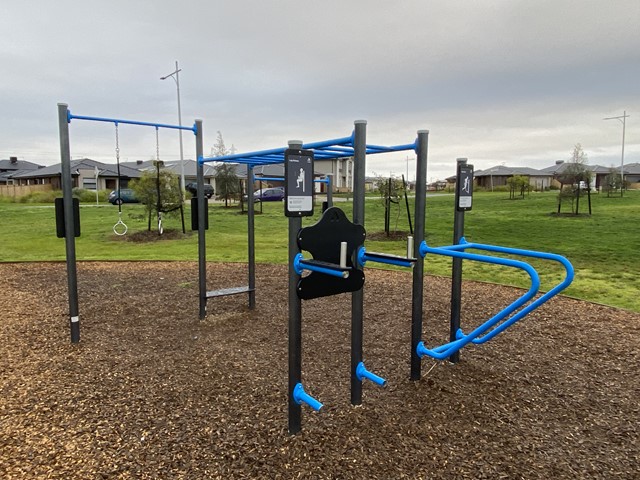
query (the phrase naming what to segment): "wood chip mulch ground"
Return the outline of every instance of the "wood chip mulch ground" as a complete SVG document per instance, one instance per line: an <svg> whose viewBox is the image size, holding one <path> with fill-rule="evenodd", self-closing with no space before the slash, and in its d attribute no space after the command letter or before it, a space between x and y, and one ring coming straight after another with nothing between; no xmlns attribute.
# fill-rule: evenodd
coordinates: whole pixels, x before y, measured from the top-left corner
<svg viewBox="0 0 640 480"><path fill-rule="evenodd" d="M302 432L294 437L287 434L287 267L259 265L257 308L249 312L244 295L211 300L205 321L198 321L196 263L130 263L81 263L78 268L82 342L70 344L65 264L0 264L0 479L264 479L573 478L640 478L640 314L563 298L555 299L489 343L464 349L459 365L424 360L422 381L409 381L411 274L368 269L365 290L365 360L368 368L388 380L387 389L365 383L363 406L351 407L349 389L350 297L346 295L303 302L303 377L306 390L326 405L320 414L304 409ZM519 289L469 282L464 284L463 325L473 327L522 293ZM450 284L446 278L425 278L424 339L431 346L447 337ZM209 289L244 285L245 265L208 265Z"/></svg>

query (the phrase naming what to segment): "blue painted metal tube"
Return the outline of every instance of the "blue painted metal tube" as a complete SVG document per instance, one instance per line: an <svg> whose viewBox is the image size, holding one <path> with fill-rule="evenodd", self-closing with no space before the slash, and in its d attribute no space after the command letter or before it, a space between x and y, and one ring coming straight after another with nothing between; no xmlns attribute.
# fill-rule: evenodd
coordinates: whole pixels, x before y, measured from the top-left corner
<svg viewBox="0 0 640 480"><path fill-rule="evenodd" d="M162 128L184 130L189 130L196 134L197 132L197 128L195 124L191 127L176 125L154 123L111 118L73 115L69 110L67 116L69 124L73 119L103 122L118 124L128 124L146 126L150 126L158 128Z"/></svg>
<svg viewBox="0 0 640 480"><path fill-rule="evenodd" d="M528 273L531 279L531 287L525 294L468 334L457 334L459 338L451 342L444 344L433 349L429 349L420 341L415 352L421 357L427 355L437 359L446 359L469 343L495 326L500 322L533 298L536 294L540 285L540 279L535 269L525 262L509 259L475 254L436 247L429 247L424 240L419 247L419 253L423 257L430 253L470 260L507 266L521 269Z"/></svg>
<svg viewBox="0 0 640 480"><path fill-rule="evenodd" d="M300 275L302 274L304 270L307 270L320 273L340 278L347 278L349 274L348 270L335 270L317 265L312 264L305 262L304 258L302 254L298 253L294 259L294 268L297 274Z"/></svg>
<svg viewBox="0 0 640 480"><path fill-rule="evenodd" d="M560 255L551 253L526 250L475 243L466 243L463 238L461 244L463 247L502 253L506 253L513 254L559 262L565 269L566 273L563 281L518 312L485 335L474 339L472 343L481 344L491 339L528 314L568 287L572 282L575 275L573 266L566 258ZM461 329L457 333L457 337L462 338L464 334Z"/></svg>
<svg viewBox="0 0 640 480"><path fill-rule="evenodd" d="M367 370L363 362L359 362L356 368L356 374L357 378L361 381L365 378L382 387L385 387L387 383L385 379Z"/></svg>
<svg viewBox="0 0 640 480"><path fill-rule="evenodd" d="M276 177L258 176L254 176L254 181L284 181L284 177Z"/></svg>
<svg viewBox="0 0 640 480"><path fill-rule="evenodd" d="M404 267L412 267L416 263L409 260L404 260L400 258L384 258L369 256L366 252L366 247L360 247L359 251L358 249L357 260L361 267L364 267L367 261L369 261L386 264Z"/></svg>
<svg viewBox="0 0 640 480"><path fill-rule="evenodd" d="M323 406L323 404L305 392L303 385L301 383L297 383L293 391L293 398L295 402L299 405L306 404L316 411L320 411Z"/></svg>

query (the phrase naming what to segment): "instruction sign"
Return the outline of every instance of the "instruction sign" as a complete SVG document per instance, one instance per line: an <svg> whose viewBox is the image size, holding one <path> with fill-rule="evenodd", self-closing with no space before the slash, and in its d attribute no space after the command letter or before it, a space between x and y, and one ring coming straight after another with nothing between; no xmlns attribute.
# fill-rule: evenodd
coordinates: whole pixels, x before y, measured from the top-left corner
<svg viewBox="0 0 640 480"><path fill-rule="evenodd" d="M459 164L458 166L456 188L456 207L458 211L466 211L471 210L472 206L473 182L473 165L465 164Z"/></svg>
<svg viewBox="0 0 640 480"><path fill-rule="evenodd" d="M309 216L313 215L313 193L314 188L313 177L313 163L314 158L313 151L309 150L287 149L285 152L285 216L292 217Z"/></svg>

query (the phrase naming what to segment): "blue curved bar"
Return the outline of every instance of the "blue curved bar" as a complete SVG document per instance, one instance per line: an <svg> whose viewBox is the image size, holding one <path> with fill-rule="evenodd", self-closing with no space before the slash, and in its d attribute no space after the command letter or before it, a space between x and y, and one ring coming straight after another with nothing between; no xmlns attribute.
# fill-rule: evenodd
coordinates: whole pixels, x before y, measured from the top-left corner
<svg viewBox="0 0 640 480"><path fill-rule="evenodd" d="M382 387L385 387L387 383L385 379L367 370L363 362L359 362L356 368L356 376L361 382L365 378Z"/></svg>
<svg viewBox="0 0 640 480"><path fill-rule="evenodd" d="M527 292L491 318L466 335L458 330L456 340L439 346L433 349L428 349L422 341L417 345L416 352L419 357L426 355L441 360L446 359L469 343L495 326L505 318L531 300L537 294L540 284L540 280L538 274L532 266L522 261L476 254L453 250L447 247L429 247L424 240L419 247L419 252L422 257L429 253L470 260L513 267L524 270L531 277L531 286Z"/></svg>
<svg viewBox="0 0 640 480"><path fill-rule="evenodd" d="M379 257L366 254L366 247L360 247L357 256L357 260L360 266L364 267L367 261L369 261L386 264L404 267L412 267L415 262L410 259L406 259L406 260L401 257L391 256L385 258L383 257ZM377 254L380 255L385 255L383 254Z"/></svg>
<svg viewBox="0 0 640 480"><path fill-rule="evenodd" d="M306 270L312 271L340 278L347 278L349 274L348 270L338 269L333 269L327 268L317 265L311 264L306 262L302 254L298 253L294 258L294 262L293 264L295 272L300 275Z"/></svg>
<svg viewBox="0 0 640 480"><path fill-rule="evenodd" d="M303 385L301 383L297 383L293 391L293 398L296 404L300 405L304 402L306 404L316 411L320 411L323 406L323 404L305 392Z"/></svg>
<svg viewBox="0 0 640 480"><path fill-rule="evenodd" d="M105 122L117 124L128 124L146 126L152 126L156 128L162 128L184 130L189 130L196 134L197 134L197 128L195 122L192 127L177 125L163 124L146 122L100 117L73 115L68 109L67 114L67 120L70 124L72 119Z"/></svg>
<svg viewBox="0 0 640 480"><path fill-rule="evenodd" d="M564 257L557 254L519 249L483 244L473 243L469 243L462 237L459 247L466 249L470 248L480 250L512 254L554 261L560 263L565 269L566 274L563 281L502 323L490 332L483 336L473 339L473 344L481 344L491 339L528 314L568 287L573 281L575 274L572 264ZM455 334L459 339L465 336L461 329Z"/></svg>

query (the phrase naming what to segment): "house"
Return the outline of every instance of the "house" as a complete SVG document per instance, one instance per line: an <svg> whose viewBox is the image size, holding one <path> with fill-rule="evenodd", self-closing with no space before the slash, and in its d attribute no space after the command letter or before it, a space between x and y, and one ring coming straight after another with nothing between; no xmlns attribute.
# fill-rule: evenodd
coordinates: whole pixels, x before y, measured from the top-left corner
<svg viewBox="0 0 640 480"><path fill-rule="evenodd" d="M112 190L117 187L117 178L121 178L121 187L126 187L130 179L140 178L140 170L121 165L119 176L116 165L106 164L91 159L85 158L71 161L72 188L96 189L101 190L105 189ZM14 182L20 185L50 185L53 190L62 190L61 173L61 163L58 164L41 168L34 171L24 172L13 176Z"/></svg>
<svg viewBox="0 0 640 480"><path fill-rule="evenodd" d="M491 190L496 187L508 185L508 179L514 176L523 176L529 178L529 183L535 190L542 191L546 190L550 188L553 180L554 173L527 167L510 167L502 165L498 165L490 168L474 172L474 179L478 187L483 187Z"/></svg>
<svg viewBox="0 0 640 480"><path fill-rule="evenodd" d="M0 160L0 185L9 185L14 184L13 176L18 174L30 172L43 168L43 166L30 162L17 159L19 158L13 156L6 160L7 159Z"/></svg>
<svg viewBox="0 0 640 480"><path fill-rule="evenodd" d="M353 157L346 158L325 160L316 160L314 163L314 172L322 176L327 175L332 175L334 191L341 192L349 192L353 191L353 176L354 172L353 165L354 162Z"/></svg>
<svg viewBox="0 0 640 480"><path fill-rule="evenodd" d="M628 188L640 189L640 163L631 163L625 165L623 170L625 175L625 181L629 183L630 187Z"/></svg>

